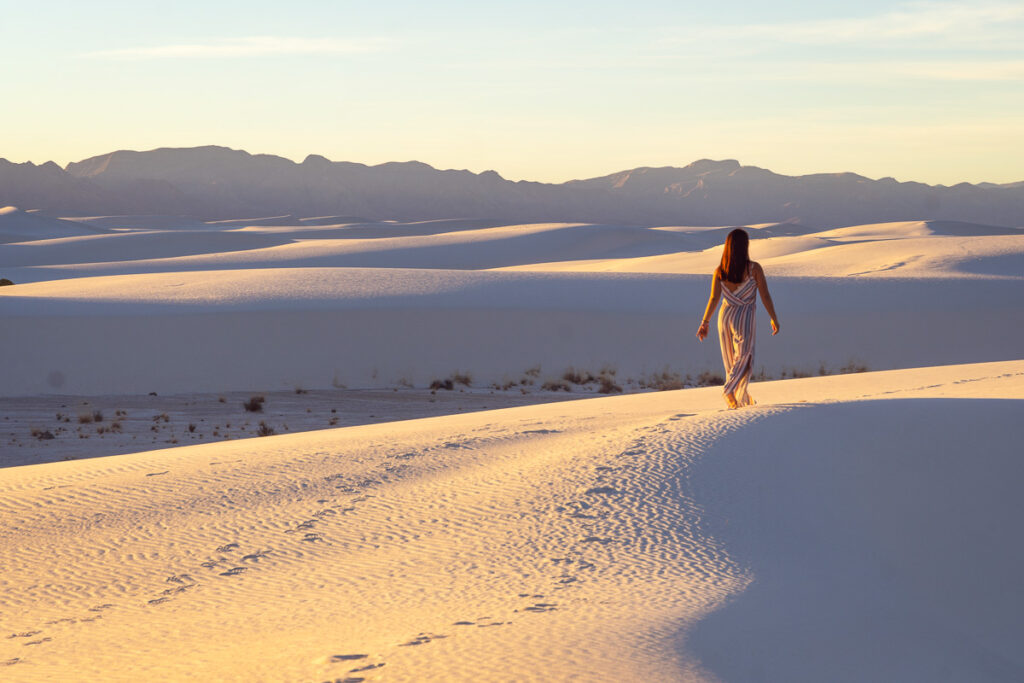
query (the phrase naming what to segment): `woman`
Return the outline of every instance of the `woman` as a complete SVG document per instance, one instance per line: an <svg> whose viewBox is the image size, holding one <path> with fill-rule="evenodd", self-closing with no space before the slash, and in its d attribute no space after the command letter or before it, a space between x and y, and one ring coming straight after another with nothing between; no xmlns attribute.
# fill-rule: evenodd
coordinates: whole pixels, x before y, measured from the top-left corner
<svg viewBox="0 0 1024 683"><path fill-rule="evenodd" d="M750 260L748 255L749 235L742 229L738 228L731 231L727 237L721 262L714 272L710 297L696 337L702 341L707 336L709 320L724 293L724 299L718 320L719 337L726 376L724 394L729 407L733 409L755 403L746 390L753 368L755 332L756 295L758 291L771 318L772 334L777 334L780 328L761 265Z"/></svg>

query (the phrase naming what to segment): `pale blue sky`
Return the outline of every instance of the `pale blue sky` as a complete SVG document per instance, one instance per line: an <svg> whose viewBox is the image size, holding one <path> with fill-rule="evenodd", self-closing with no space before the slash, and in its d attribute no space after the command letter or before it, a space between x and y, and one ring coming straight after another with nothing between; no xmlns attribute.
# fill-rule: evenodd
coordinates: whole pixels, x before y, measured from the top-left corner
<svg viewBox="0 0 1024 683"><path fill-rule="evenodd" d="M417 159L441 168L495 169L507 178L553 181L595 176L637 166L683 165L699 158L728 158L790 174L843 171L935 183L1024 181L1024 1L818 2L727 0L716 2L388 2L149 2L0 0L0 125L0 156L15 161L71 161L118 149L218 144L300 160L310 153L365 163Z"/></svg>

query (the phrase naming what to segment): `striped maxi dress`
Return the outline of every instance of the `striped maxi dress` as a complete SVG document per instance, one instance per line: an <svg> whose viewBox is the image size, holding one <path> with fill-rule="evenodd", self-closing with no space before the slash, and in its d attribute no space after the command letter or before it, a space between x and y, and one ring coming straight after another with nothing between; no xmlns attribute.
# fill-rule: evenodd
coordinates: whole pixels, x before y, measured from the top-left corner
<svg viewBox="0 0 1024 683"><path fill-rule="evenodd" d="M756 302L757 288L755 279L748 267L747 277L734 293L722 285L723 300L718 319L718 328L726 380L723 390L725 394L732 393L740 406L754 405L754 401L746 391L752 372L754 360Z"/></svg>

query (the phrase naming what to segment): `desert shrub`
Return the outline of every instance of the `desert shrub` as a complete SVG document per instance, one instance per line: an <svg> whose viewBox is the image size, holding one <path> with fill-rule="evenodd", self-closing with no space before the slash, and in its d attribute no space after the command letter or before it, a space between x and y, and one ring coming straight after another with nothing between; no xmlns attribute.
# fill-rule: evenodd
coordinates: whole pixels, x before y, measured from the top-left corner
<svg viewBox="0 0 1024 683"><path fill-rule="evenodd" d="M552 379L544 382L540 388L544 391L562 391L571 392L571 385L563 379Z"/></svg>
<svg viewBox="0 0 1024 683"><path fill-rule="evenodd" d="M295 393L299 395L306 394L308 394L308 390L305 389L301 387L296 387L295 389Z"/></svg>
<svg viewBox="0 0 1024 683"><path fill-rule="evenodd" d="M92 414L93 420L95 422L101 422L104 420L104 416L101 410L94 410Z"/></svg>
<svg viewBox="0 0 1024 683"><path fill-rule="evenodd" d="M432 381L429 388L434 391L442 389L450 391L454 389L454 384L451 378L440 380L436 379Z"/></svg>
<svg viewBox="0 0 1024 683"><path fill-rule="evenodd" d="M36 438L40 440L49 440L55 438L54 434L48 430L38 429L40 428L33 428L31 431L31 435Z"/></svg>
<svg viewBox="0 0 1024 683"><path fill-rule="evenodd" d="M666 368L660 372L649 375L641 376L639 383L640 388L653 389L659 391L677 390L685 387L685 382L679 373L671 372ZM725 382L719 382L720 384Z"/></svg>
<svg viewBox="0 0 1024 683"><path fill-rule="evenodd" d="M10 286L15 284L10 280L6 278L0 278L0 286Z"/></svg>
<svg viewBox="0 0 1024 683"><path fill-rule="evenodd" d="M450 379L456 384L461 384L467 387L471 386L472 378L470 373L455 372Z"/></svg>
<svg viewBox="0 0 1024 683"><path fill-rule="evenodd" d="M193 423L189 423L188 428L189 433L194 433L196 429L196 425Z"/></svg>
<svg viewBox="0 0 1024 683"><path fill-rule="evenodd" d="M602 374L598 379L599 384L598 393L604 394L617 393L622 393L622 387L615 383L611 376Z"/></svg>
<svg viewBox="0 0 1024 683"><path fill-rule="evenodd" d="M838 372L841 374L865 373L868 369L866 365L858 363L852 360L850 360L843 366L839 368Z"/></svg>
<svg viewBox="0 0 1024 683"><path fill-rule="evenodd" d="M581 372L570 366L562 376L562 379L571 384L584 385L595 381L595 377L587 371L583 371Z"/></svg>
<svg viewBox="0 0 1024 683"><path fill-rule="evenodd" d="M533 386L540 375L541 371L541 365L537 365L525 370L522 378L519 383L524 386Z"/></svg>
<svg viewBox="0 0 1024 683"><path fill-rule="evenodd" d="M257 433L258 436L269 436L275 434L275 430L271 427L264 421L260 421Z"/></svg>
<svg viewBox="0 0 1024 683"><path fill-rule="evenodd" d="M113 421L109 427L109 431L113 433L122 433L123 429L122 428L122 423L119 421Z"/></svg>
<svg viewBox="0 0 1024 683"><path fill-rule="evenodd" d="M255 395L250 397L247 401L243 402L243 406L247 412L262 412L265 401L265 397L261 395Z"/></svg>
<svg viewBox="0 0 1024 683"><path fill-rule="evenodd" d="M157 415L154 415L152 419L154 422L158 422L162 421L166 423L170 420L168 413L162 413Z"/></svg>
<svg viewBox="0 0 1024 683"><path fill-rule="evenodd" d="M220 396L219 398L218 396L218 402L221 403L226 403L226 399L224 396Z"/></svg>
<svg viewBox="0 0 1024 683"><path fill-rule="evenodd" d="M698 375L696 382L697 386L717 386L724 385L725 381L723 377L715 372L705 371Z"/></svg>
<svg viewBox="0 0 1024 683"><path fill-rule="evenodd" d="M82 413L78 415L78 422L81 424L88 424L93 422L93 413Z"/></svg>

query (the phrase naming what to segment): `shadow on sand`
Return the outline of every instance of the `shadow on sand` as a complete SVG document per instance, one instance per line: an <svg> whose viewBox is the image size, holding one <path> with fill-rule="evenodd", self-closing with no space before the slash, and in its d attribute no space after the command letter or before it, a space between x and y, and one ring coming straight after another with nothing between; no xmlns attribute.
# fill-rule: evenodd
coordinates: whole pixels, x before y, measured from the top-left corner
<svg viewBox="0 0 1024 683"><path fill-rule="evenodd" d="M764 417L721 439L699 461L692 482L694 499L704 505L706 530L750 576L752 584L686 634L681 646L723 681L1024 681L1024 591L1020 591L1024 544L1019 543L1024 504L1020 489L1024 467L1018 429L1024 413L1024 400L896 399L808 407Z"/></svg>

